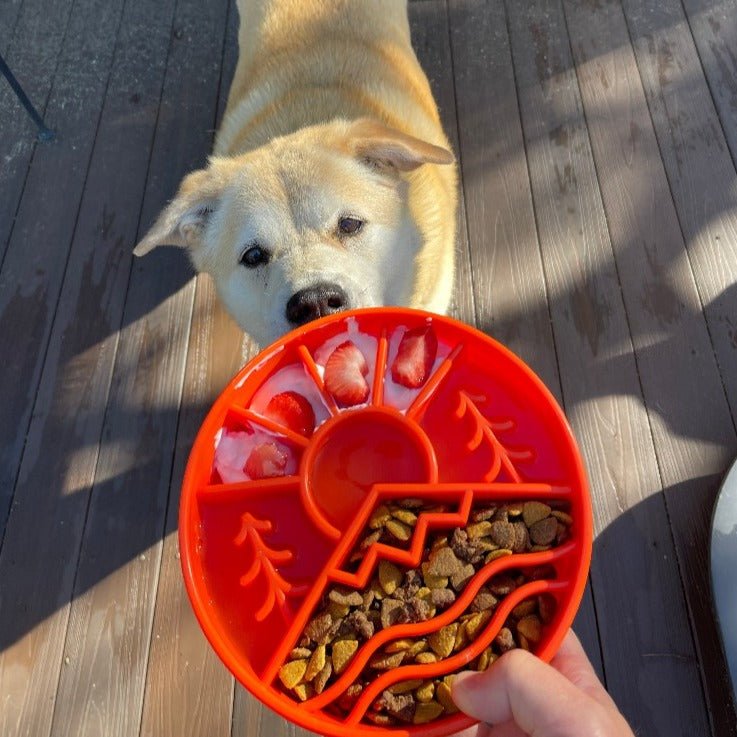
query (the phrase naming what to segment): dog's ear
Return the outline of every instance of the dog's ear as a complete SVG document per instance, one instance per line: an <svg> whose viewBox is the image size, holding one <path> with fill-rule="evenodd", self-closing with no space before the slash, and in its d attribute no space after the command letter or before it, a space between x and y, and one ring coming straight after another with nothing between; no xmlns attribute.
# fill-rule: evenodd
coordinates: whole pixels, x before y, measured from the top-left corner
<svg viewBox="0 0 737 737"><path fill-rule="evenodd" d="M357 121L350 126L349 137L354 154L380 168L390 168L402 171L410 171L426 163L448 165L455 161L454 155L447 149L427 142L386 126L377 121L368 118Z"/></svg>
<svg viewBox="0 0 737 737"><path fill-rule="evenodd" d="M176 196L165 208L146 234L136 246L133 252L135 256L143 256L156 247L163 245L179 246L194 249L202 245L202 236L209 217L218 206L226 183L225 173L216 166L211 166L206 169L195 171L185 177Z"/></svg>

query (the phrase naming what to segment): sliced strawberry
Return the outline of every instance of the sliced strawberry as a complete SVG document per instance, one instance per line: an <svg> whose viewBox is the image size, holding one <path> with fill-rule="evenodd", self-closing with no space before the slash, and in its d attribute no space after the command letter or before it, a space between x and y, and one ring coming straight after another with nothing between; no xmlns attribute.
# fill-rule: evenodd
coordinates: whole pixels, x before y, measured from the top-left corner
<svg viewBox="0 0 737 737"><path fill-rule="evenodd" d="M363 355L353 342L347 341L338 346L329 357L325 365L324 382L326 388L342 406L352 406L365 402L369 394L369 387L364 377L368 374L368 366Z"/></svg>
<svg viewBox="0 0 737 737"><path fill-rule="evenodd" d="M288 454L274 442L266 442L255 446L251 452L246 462L244 469L250 478L255 480L280 476L284 475L285 470L288 460Z"/></svg>
<svg viewBox="0 0 737 737"><path fill-rule="evenodd" d="M275 395L269 402L264 412L265 416L301 435L310 436L315 430L315 415L311 403L302 395L293 391L287 391Z"/></svg>
<svg viewBox="0 0 737 737"><path fill-rule="evenodd" d="M417 388L423 385L427 380L436 357L438 346L437 337L431 325L425 325L407 331L403 336L399 345L398 352L392 366L392 377L395 382L409 388Z"/></svg>

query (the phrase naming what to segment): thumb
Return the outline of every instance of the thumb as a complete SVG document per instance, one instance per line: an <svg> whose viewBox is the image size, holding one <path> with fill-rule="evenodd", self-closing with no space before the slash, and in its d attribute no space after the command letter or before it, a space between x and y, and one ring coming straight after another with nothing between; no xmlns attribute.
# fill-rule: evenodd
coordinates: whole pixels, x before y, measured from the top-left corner
<svg viewBox="0 0 737 737"><path fill-rule="evenodd" d="M468 672L459 674L453 682L452 697L459 709L471 716L490 725L514 723L525 733L534 737L589 737L597 733L607 722L603 707L595 700L575 686L557 671L526 651L514 650L504 655L489 670L479 673Z"/></svg>

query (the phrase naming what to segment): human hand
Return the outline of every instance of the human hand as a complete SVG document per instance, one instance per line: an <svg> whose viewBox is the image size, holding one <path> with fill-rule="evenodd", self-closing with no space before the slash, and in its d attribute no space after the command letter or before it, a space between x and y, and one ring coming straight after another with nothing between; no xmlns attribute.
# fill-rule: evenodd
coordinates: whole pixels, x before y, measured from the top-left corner
<svg viewBox="0 0 737 737"><path fill-rule="evenodd" d="M457 676L452 687L452 695L457 707L482 723L460 733L455 737L633 737L633 732L600 682L576 635L569 630L558 652L549 665L524 650L509 651L483 673L466 672Z"/></svg>

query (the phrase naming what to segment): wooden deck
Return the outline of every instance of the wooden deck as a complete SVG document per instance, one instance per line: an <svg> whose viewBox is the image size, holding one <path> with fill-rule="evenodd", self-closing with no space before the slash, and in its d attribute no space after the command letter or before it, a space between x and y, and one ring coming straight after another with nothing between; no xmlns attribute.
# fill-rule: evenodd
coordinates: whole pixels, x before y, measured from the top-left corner
<svg viewBox="0 0 737 737"><path fill-rule="evenodd" d="M590 475L597 533L590 581L576 626L601 676L639 735L737 735L710 597L707 536L715 491L737 448L737 9L736 0L419 0L410 5L414 40L463 168L456 315L501 340L531 364L563 404L582 448ZM202 637L183 591L176 542L178 492L190 444L212 399L254 350L217 304L209 280L194 278L182 252L168 249L134 262L130 250L187 171L204 163L224 103L236 56L236 10L226 0L6 0L0 4L0 50L59 135L52 145L36 145L31 124L0 79L0 558L0 733L5 737L210 737L303 734L257 704L229 675Z"/></svg>

